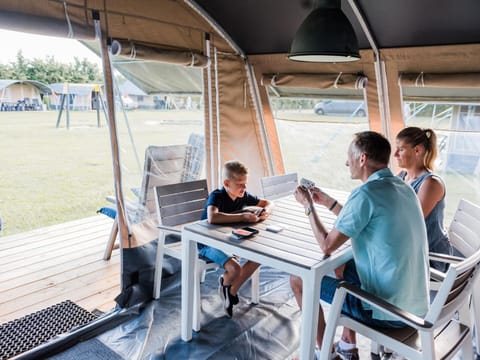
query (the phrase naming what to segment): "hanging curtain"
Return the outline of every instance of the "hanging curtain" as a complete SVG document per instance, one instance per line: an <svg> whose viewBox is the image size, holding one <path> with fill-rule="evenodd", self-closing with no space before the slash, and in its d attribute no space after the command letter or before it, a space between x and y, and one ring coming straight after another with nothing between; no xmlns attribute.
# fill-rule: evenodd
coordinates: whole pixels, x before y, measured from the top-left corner
<svg viewBox="0 0 480 360"><path fill-rule="evenodd" d="M364 89L367 83L367 78L363 75L343 73L321 74L314 74L290 73L288 74L263 74L261 81L262 86L284 87L322 89L349 89L353 90Z"/></svg>
<svg viewBox="0 0 480 360"><path fill-rule="evenodd" d="M167 63L191 67L198 67L203 68L208 66L209 62L209 58L197 52L186 50L180 50L161 48L127 40L117 40L119 39L113 41L111 47L112 55L129 59L157 61Z"/></svg>
<svg viewBox="0 0 480 360"><path fill-rule="evenodd" d="M399 76L399 85L402 87L423 87L446 88L480 88L480 73L450 73L440 74L442 73L432 74L422 72L420 73L404 73Z"/></svg>
<svg viewBox="0 0 480 360"><path fill-rule="evenodd" d="M422 72L420 73L404 73L399 76L398 83L401 89L403 98L410 101L455 101L472 102L477 103L480 96L480 73L441 73L431 74Z"/></svg>

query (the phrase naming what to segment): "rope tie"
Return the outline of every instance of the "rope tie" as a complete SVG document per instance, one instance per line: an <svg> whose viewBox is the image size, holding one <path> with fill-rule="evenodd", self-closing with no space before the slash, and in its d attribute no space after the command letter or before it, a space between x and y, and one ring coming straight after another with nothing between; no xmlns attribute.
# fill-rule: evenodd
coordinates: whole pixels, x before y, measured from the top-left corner
<svg viewBox="0 0 480 360"><path fill-rule="evenodd" d="M131 59L135 59L136 57L136 48L134 42L130 42L131 47L130 56Z"/></svg>
<svg viewBox="0 0 480 360"><path fill-rule="evenodd" d="M74 37L74 33L70 18L69 17L67 9L67 3L65 2L63 2L65 12L65 16L68 26L68 35L67 33L68 38L72 38Z"/></svg>
<svg viewBox="0 0 480 360"><path fill-rule="evenodd" d="M272 86L276 86L276 80L277 74L273 75L273 76L271 80L271 84Z"/></svg>
<svg viewBox="0 0 480 360"><path fill-rule="evenodd" d="M421 72L417 77L415 81L415 86L418 87L419 87L419 80L421 83L421 87L425 87L424 82L424 72Z"/></svg>
<svg viewBox="0 0 480 360"><path fill-rule="evenodd" d="M334 88L338 88L338 83L343 73L344 72L340 72L335 80L334 85L333 83Z"/></svg>

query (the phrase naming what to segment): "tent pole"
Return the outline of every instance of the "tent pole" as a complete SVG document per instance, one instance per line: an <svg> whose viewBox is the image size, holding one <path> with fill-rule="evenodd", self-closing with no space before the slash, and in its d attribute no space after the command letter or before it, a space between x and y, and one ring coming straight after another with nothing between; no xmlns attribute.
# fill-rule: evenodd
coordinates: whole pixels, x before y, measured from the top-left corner
<svg viewBox="0 0 480 360"><path fill-rule="evenodd" d="M210 177L212 189L218 186L217 181L215 170L215 153L214 149L213 128L213 116L212 111L213 111L212 88L212 81L211 60L207 67L207 75L208 109L208 131L209 135L210 157ZM210 34L206 33L206 54L209 59L210 57Z"/></svg>
<svg viewBox="0 0 480 360"><path fill-rule="evenodd" d="M63 110L63 108L65 101L65 94L61 94L60 107L58 117L57 116L56 128L58 128L60 123Z"/></svg>
<svg viewBox="0 0 480 360"><path fill-rule="evenodd" d="M379 103L380 117L383 134L389 139L391 134L390 113L387 105L389 104L388 97L388 91L385 67L385 65L381 58L380 52L376 42L368 24L361 10L355 0L347 0L355 16L359 22L361 27L371 46L375 56L375 61L374 63L377 82L377 90Z"/></svg>
<svg viewBox="0 0 480 360"><path fill-rule="evenodd" d="M223 166L221 158L222 158L221 149L221 133L220 128L221 124L220 115L220 105L219 92L218 73L217 50L214 46L214 62L215 84L215 98L216 120L216 133L217 145L216 149L217 157L217 170L218 186L220 187L223 180L222 175L222 170L221 170Z"/></svg>
<svg viewBox="0 0 480 360"><path fill-rule="evenodd" d="M101 55L102 61L106 94L107 111L110 137L112 154L113 170L117 211L117 221L119 233L120 244L121 288L124 289L123 276L123 248L125 244L129 244L129 235L124 198L123 196L122 177L120 165L120 157L118 139L118 134L115 116L113 80L113 75L107 43L107 37L102 34L100 23L100 15L98 10L92 10L95 27L96 35L100 42Z"/></svg>

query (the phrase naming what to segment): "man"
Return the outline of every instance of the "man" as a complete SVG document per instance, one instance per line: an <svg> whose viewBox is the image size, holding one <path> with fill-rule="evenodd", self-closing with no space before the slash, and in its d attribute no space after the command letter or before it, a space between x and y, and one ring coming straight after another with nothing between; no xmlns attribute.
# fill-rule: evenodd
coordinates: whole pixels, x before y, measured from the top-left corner
<svg viewBox="0 0 480 360"><path fill-rule="evenodd" d="M335 200L317 188L308 190L301 186L296 189L295 194L297 201L303 204L319 246L327 256L351 238L353 261L347 263L341 279L326 277L322 281L320 299L332 303L337 283L343 280L357 284L364 290L415 314L422 316L427 312L429 301L428 245L423 215L416 196L411 187L393 174L388 167L391 150L388 140L377 132L365 131L356 134L348 150L348 159L346 163L350 170L351 178L360 180L364 183L352 192L347 202L343 207ZM403 323L396 321L390 316L375 309L370 309L368 305L348 294L343 307L343 312L368 324L386 327L404 327ZM332 358L359 359L354 332L348 329L344 329L341 340L335 346ZM338 216L333 229L328 233L313 207L314 202L325 206ZM290 283L298 304L302 304L302 278L292 276ZM324 314L320 305L318 322L317 343L320 348L322 342L325 326ZM317 357L320 350L316 350Z"/></svg>

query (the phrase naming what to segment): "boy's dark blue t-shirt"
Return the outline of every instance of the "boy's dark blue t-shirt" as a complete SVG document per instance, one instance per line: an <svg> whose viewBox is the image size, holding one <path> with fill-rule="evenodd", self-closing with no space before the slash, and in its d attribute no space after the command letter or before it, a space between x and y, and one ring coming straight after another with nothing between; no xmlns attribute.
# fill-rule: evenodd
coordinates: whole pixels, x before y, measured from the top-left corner
<svg viewBox="0 0 480 360"><path fill-rule="evenodd" d="M240 210L246 206L256 206L260 200L258 197L247 192L246 191L242 198L238 198L233 201L228 194L225 188L223 187L211 192L209 196L201 218L202 220L207 219L207 210L208 206L212 205L218 208L220 212L228 213L232 213Z"/></svg>

